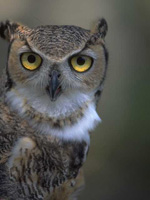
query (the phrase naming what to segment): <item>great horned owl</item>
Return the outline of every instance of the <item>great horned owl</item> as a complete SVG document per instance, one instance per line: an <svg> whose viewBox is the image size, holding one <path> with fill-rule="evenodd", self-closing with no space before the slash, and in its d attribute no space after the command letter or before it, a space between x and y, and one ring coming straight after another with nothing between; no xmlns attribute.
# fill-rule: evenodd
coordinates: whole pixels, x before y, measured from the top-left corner
<svg viewBox="0 0 150 200"><path fill-rule="evenodd" d="M96 110L96 105L102 90L107 68L108 55L104 40L107 30L107 22L102 18L91 31L79 27L66 25L64 26L40 26L32 29L20 24L7 21L4 23L0 23L0 36L10 42L9 48L7 65L1 78L0 101L0 199L9 200L61 200L76 199L76 193L82 187L83 179L81 167L85 161L90 142L90 132L100 120Z"/></svg>

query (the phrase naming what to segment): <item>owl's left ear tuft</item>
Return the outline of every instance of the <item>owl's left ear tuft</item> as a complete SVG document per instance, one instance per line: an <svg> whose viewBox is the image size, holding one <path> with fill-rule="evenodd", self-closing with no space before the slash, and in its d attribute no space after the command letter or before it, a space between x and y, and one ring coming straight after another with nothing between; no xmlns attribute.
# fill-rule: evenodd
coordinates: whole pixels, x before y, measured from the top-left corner
<svg viewBox="0 0 150 200"><path fill-rule="evenodd" d="M93 31L93 33L98 34L99 34L100 37L103 38L106 36L108 30L108 26L106 21L103 17L102 19L98 20L98 22L97 22Z"/></svg>
<svg viewBox="0 0 150 200"><path fill-rule="evenodd" d="M100 40L104 40L104 39L106 35L108 30L108 26L106 20L103 18L102 18L98 20L94 27L91 31L91 37L89 41L89 43L94 44L100 41Z"/></svg>

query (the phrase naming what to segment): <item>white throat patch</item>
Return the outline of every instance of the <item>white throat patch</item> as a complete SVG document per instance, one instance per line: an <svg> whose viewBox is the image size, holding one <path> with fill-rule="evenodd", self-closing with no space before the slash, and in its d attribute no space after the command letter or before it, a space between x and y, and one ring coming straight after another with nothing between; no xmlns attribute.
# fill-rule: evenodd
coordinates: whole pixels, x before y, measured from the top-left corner
<svg viewBox="0 0 150 200"><path fill-rule="evenodd" d="M45 92L42 96L41 93L37 91L37 93L31 89L30 90L25 88L23 89L18 89L20 88L13 90L9 91L6 95L6 100L10 105L12 109L18 112L20 116L25 117L25 113L26 111L24 106L24 102L27 100L28 104L33 108L44 115L45 113L49 115L51 117L58 117L62 115L66 116L70 114L78 108L83 105L86 101L90 100L90 96L83 94L79 92L76 94L66 94L71 96L61 96L58 98L60 99L55 102L51 102L49 98ZM37 122L33 120L28 122L36 129L36 131L42 134L50 134L60 138L64 140L69 140L80 141L85 140L88 144L90 141L89 131L93 130L97 124L97 123L101 121L101 120L96 111L95 105L94 102L90 102L87 107L84 111L84 113L81 119L77 120L78 121L74 124L70 126L65 126L64 128L60 129L56 128L52 128L49 123L45 122L37 123ZM34 95L32 94L36 94L36 96Z"/></svg>

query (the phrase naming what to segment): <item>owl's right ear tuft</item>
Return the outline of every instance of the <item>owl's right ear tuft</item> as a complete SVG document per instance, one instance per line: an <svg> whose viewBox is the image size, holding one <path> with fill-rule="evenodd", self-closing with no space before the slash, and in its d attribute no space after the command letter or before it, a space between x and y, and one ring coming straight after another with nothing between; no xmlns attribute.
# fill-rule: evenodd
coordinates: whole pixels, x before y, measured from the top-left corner
<svg viewBox="0 0 150 200"><path fill-rule="evenodd" d="M0 22L0 37L10 42L14 39L21 38L19 39L23 39L27 36L28 36L31 31L31 29L26 26L19 24L21 23L12 22L8 20L5 22Z"/></svg>
<svg viewBox="0 0 150 200"><path fill-rule="evenodd" d="M18 25L20 24L11 22L8 20L5 22L0 22L0 37L1 37L6 40L9 41L11 41L13 39L16 32L16 29L20 26Z"/></svg>

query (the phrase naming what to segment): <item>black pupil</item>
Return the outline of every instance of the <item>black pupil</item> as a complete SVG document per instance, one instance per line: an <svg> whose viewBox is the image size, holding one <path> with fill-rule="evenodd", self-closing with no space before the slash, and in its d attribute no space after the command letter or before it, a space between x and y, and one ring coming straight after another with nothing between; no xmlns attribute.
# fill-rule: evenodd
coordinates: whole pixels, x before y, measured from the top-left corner
<svg viewBox="0 0 150 200"><path fill-rule="evenodd" d="M34 63L36 59L34 55L29 55L28 58L28 62L30 63Z"/></svg>
<svg viewBox="0 0 150 200"><path fill-rule="evenodd" d="M80 65L84 65L85 63L85 59L83 57L79 57L77 60L77 64Z"/></svg>

